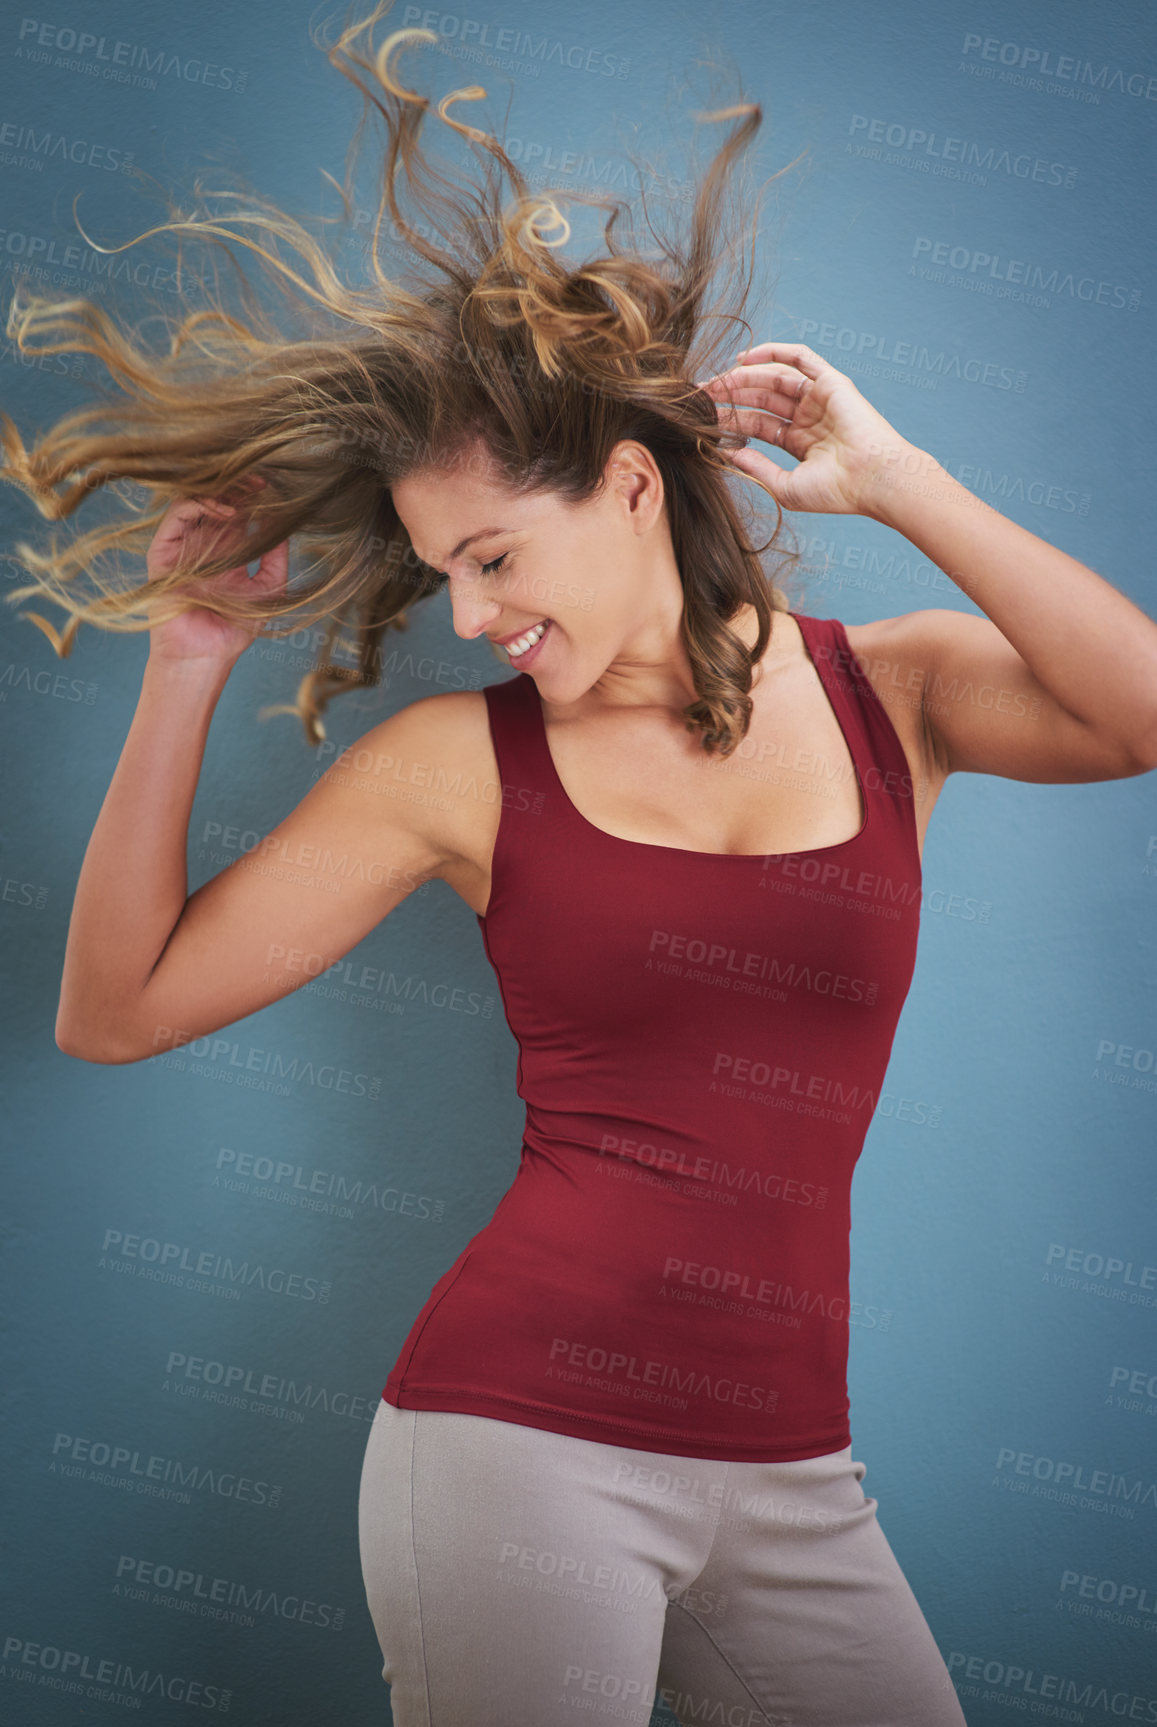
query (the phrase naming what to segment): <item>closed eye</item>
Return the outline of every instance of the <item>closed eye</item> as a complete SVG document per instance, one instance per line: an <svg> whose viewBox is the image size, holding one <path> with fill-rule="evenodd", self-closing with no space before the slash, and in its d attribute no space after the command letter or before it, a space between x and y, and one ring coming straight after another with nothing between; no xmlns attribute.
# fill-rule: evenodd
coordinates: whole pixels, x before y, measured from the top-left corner
<svg viewBox="0 0 1157 1727"><path fill-rule="evenodd" d="M510 554L507 552L490 562L480 566L481 572L486 575L496 574L505 564ZM439 582L443 583L449 580L448 572L433 572Z"/></svg>

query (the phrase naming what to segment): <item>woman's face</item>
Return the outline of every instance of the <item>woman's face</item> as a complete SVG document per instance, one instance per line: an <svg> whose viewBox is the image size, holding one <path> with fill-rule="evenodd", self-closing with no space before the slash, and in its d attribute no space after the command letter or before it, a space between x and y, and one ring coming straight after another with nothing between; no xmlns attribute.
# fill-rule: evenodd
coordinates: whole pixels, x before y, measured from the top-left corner
<svg viewBox="0 0 1157 1727"><path fill-rule="evenodd" d="M447 576L456 633L465 640L484 634L495 643L515 642L535 626L546 623L545 635L523 655L502 653L509 663L533 676L547 698L560 704L576 700L599 681L608 688L624 677L641 690L651 672L682 658L679 630L683 598L664 507L662 481L650 451L630 439L617 444L607 465L605 485L593 498L575 505L554 493L517 494L501 479L480 445L453 466L411 474L392 487L393 503L419 558Z"/></svg>

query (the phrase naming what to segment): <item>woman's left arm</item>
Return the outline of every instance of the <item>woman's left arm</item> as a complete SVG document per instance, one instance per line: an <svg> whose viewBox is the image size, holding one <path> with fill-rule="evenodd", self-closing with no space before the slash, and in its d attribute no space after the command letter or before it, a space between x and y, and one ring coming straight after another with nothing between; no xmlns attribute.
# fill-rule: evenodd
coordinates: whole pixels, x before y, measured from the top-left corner
<svg viewBox="0 0 1157 1727"><path fill-rule="evenodd" d="M957 583L987 616L934 608L887 619L887 674L911 692L920 691L928 728L945 771L981 772L1038 782L1089 781L1138 775L1157 767L1157 624L1095 571L1007 518L962 486L929 454L904 439L868 404L851 379L803 345L766 343L745 352L736 367L705 384L729 428L786 450L800 464L790 472L749 447L728 452L733 465L763 485L785 509L862 514L895 529Z"/></svg>

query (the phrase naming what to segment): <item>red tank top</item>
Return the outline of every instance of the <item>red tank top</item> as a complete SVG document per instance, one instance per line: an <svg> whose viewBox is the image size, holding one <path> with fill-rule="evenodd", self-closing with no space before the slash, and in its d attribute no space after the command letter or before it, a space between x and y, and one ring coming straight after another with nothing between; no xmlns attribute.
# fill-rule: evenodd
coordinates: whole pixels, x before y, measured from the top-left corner
<svg viewBox="0 0 1157 1727"><path fill-rule="evenodd" d="M536 682L525 672L484 689L503 791L489 906L479 923L519 1052L516 1087L527 1108L520 1167L491 1217L430 1291L382 1393L396 1407L471 1413L635 1449L744 1462L804 1459L850 1444L848 1385L850 1188L915 966L922 882L911 777L900 738L851 649L841 621L794 615L856 767L866 815L856 836L837 845L787 854L713 854L624 840L592 826L571 803L553 766ZM833 783L845 764L820 762Z"/></svg>

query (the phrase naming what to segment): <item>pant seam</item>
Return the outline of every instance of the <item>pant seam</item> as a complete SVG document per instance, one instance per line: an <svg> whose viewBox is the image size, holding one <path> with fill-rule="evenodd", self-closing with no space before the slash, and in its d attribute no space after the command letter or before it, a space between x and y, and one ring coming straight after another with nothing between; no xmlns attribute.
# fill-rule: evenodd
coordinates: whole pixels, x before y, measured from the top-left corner
<svg viewBox="0 0 1157 1727"><path fill-rule="evenodd" d="M768 1727L791 1727L788 1718L778 1716L774 1718L768 1714L763 1701L757 1696L726 1653L718 1644L707 1627L700 1618L682 1603L672 1598L667 1608L676 1607L695 1623L703 1633L719 1658L726 1666L737 1682L759 1710Z"/></svg>
<svg viewBox="0 0 1157 1727"><path fill-rule="evenodd" d="M415 1479L414 1460L417 1424L415 1412L410 1412L409 1477L410 1501L410 1543L417 1604L418 1633L421 1656L422 1681L425 1704L426 1727L432 1727L432 1713L429 1686L429 1668L426 1654L420 1580L418 1569L415 1516Z"/></svg>

